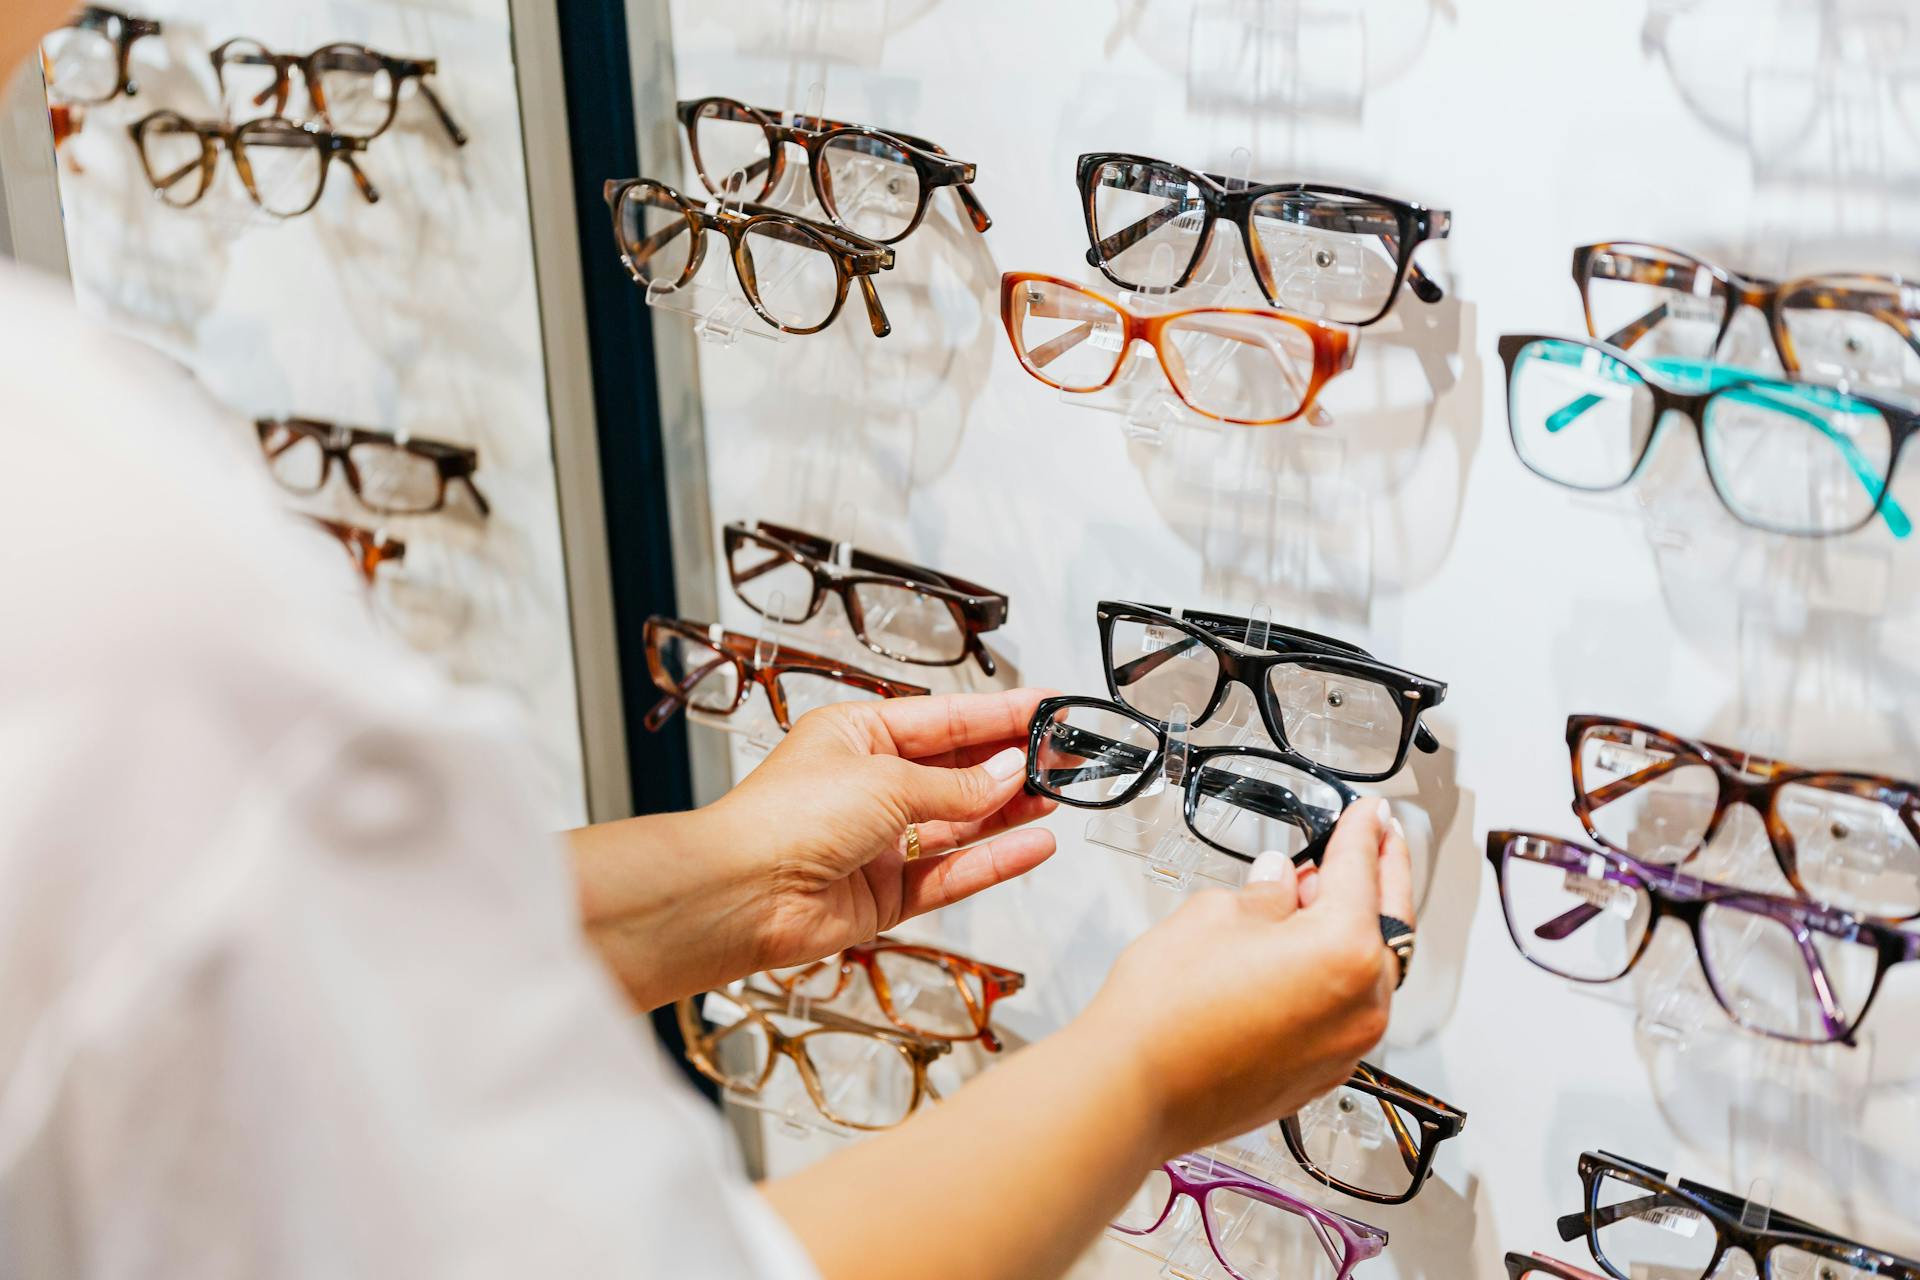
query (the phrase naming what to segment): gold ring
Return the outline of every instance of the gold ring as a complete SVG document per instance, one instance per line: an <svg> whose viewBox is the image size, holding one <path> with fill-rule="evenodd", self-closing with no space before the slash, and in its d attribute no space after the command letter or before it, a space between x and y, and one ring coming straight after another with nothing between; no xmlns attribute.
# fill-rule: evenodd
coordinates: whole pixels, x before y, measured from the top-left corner
<svg viewBox="0 0 1920 1280"><path fill-rule="evenodd" d="M919 833L916 825L910 824L905 829L905 861L911 862L920 859L923 854Z"/></svg>

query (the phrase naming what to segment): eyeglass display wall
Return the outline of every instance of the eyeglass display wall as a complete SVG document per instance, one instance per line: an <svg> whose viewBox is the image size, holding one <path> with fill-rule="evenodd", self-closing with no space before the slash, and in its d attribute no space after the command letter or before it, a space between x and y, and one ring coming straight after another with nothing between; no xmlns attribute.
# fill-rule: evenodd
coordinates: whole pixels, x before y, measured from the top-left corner
<svg viewBox="0 0 1920 1280"><path fill-rule="evenodd" d="M76 7L75 24L45 43L70 270L83 309L175 359L230 415L296 509L324 522L362 571L342 574L340 590L364 593L373 615L460 680L506 693L524 713L537 741L536 792L555 827L585 820L587 789L551 414L513 23L507 0L257 5L209 0L154 0L114 10Z"/></svg>
<svg viewBox="0 0 1920 1280"><path fill-rule="evenodd" d="M1863 821L1796 787L1905 801L1906 788L1815 782L1779 761L1894 780L1920 778L1920 602L1915 459L1889 465L1914 377L1911 286L1866 304L1848 276L1920 271L1914 194L1920 174L1920 24L1903 3L1655 0L1569 9L1517 0L1160 0L1072 6L894 0L631 1L646 174L673 191L623 249L685 217L712 226L758 202L823 220L815 156L846 229L885 241L824 330L781 308L781 275L759 256L757 308L719 234L696 272L635 272L684 354L661 370L667 400L700 402L712 543L680 571L712 575L731 652L767 673L795 652L937 690L1037 684L1073 694L1117 693L1094 614L1120 601L1219 614L1200 626L1265 651L1284 627L1338 636L1426 682L1388 777L1349 759L1341 789L1388 797L1410 834L1419 880L1418 958L1374 1063L1471 1115L1413 1200L1368 1206L1307 1177L1277 1125L1225 1153L1238 1172L1386 1230L1390 1244L1340 1225L1352 1253L1249 1273L1499 1277L1504 1250L1541 1250L1586 1267L1583 1179L1688 1177L1727 1196L1630 1222L1690 1256L1744 1223L1810 1222L1893 1254L1920 1255L1920 964L1889 963L1862 1024L1771 1027L1757 978L1777 953L1716 954L1728 934L1664 925L1618 981L1570 983L1531 919L1507 920L1522 870L1547 866L1634 930L1706 881L1831 900L1809 876ZM1212 796L1196 749L1188 771L1112 810L1060 809L1054 860L1018 883L903 928L904 936L1019 969L1026 984L993 1018L1009 1045L1042 1037L1085 1004L1120 949L1188 893L1245 873L1179 804ZM855 553L951 572L1004 597L1004 621L978 634L996 665L903 663L900 636L795 576L777 601L730 520L810 534L809 562L855 574ZM1236 226L1232 192L1284 180L1391 197L1366 205L1390 251L1343 276L1339 250L1296 244L1291 262ZM1102 152L1185 167L1179 191L1220 190L1212 246L1090 226L1082 157ZM1269 306L1309 316L1300 338L1260 337L1294 357L1299 381L1254 404L1256 385L1198 365L1169 310ZM935 142L969 189L899 190L818 148L837 121ZM1231 690L1221 707L1150 708L1139 757L1208 719L1215 744L1313 746L1287 717ZM1228 1274L1191 1216L1148 1236L1103 1240L1076 1275ZM776 1118L757 1127L763 1167L779 1174L850 1138L796 1090L791 1102L733 1093ZM1834 466L1831 456L1775 451L1755 423L1812 405L1840 468L1785 500L1755 477ZM689 714L730 742L737 776L783 731L757 691L732 714L693 697ZM1611 831L1606 784L1658 764L1690 779ZM1626 286L1660 283L1662 340L1644 343L1609 312ZM1647 833L1690 854L1676 880L1609 862L1603 839L1642 855ZM1571 464L1551 447L1586 412L1619 413L1619 435ZM1844 406L1768 389L1789 362L1852 390ZM1658 1251L1610 1260L1621 1275L1699 1275ZM801 126L773 174L757 118ZM1519 827L1582 843L1498 843L1489 869L1487 834ZM1045 351L1018 335L1037 316L1073 332ZM1594 335L1626 355L1508 339ZM1543 427L1528 396L1573 369ZM1145 652L1206 650L1144 623ZM1861 1275L1829 1261L1797 1271L1776 1252L1772 1275ZM1897 817L1869 861L1909 858ZM1680 826L1720 816L1705 854ZM1322 682L1320 717L1338 722L1342 688ZM941 1083L972 1045L922 1068ZM885 308L886 336L863 303L863 278ZM1868 417L1893 424L1870 445L1852 429ZM1890 927L1886 955L1911 949L1912 928ZM1205 1185L1211 1166L1181 1168L1174 1185ZM1654 268L1633 245L1689 255Z"/></svg>

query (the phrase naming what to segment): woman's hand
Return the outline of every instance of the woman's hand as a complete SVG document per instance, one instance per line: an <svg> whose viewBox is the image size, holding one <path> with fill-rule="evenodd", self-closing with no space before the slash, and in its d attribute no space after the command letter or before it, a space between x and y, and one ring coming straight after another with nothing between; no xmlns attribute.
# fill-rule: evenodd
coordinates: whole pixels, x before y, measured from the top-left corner
<svg viewBox="0 0 1920 1280"><path fill-rule="evenodd" d="M1055 850L1051 832L1015 829L1053 809L1053 802L1023 792L1029 720L1045 691L1021 690L995 694L935 696L823 707L803 717L765 760L720 801L693 813L632 819L573 833L583 919L593 941L637 1007L650 1007L760 970L816 960L927 911L955 902L1034 868ZM918 828L920 859L907 861L907 826Z"/></svg>
<svg viewBox="0 0 1920 1280"><path fill-rule="evenodd" d="M1141 1103L1158 1119L1160 1159L1182 1154L1290 1114L1347 1080L1357 1062L1382 1037L1400 970L1381 938L1380 913L1414 923L1411 866L1403 834L1382 800L1362 800L1343 814L1321 866L1296 873L1290 859L1264 854L1244 888L1201 892L1124 951L1092 1006L1066 1034L1084 1036L1104 1054L1136 1065Z"/></svg>

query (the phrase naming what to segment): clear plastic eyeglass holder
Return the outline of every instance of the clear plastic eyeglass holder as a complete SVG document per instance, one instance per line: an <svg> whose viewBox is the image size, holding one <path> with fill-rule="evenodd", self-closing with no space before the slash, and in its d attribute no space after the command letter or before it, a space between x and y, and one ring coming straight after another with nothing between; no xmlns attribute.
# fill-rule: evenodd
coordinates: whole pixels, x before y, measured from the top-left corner
<svg viewBox="0 0 1920 1280"><path fill-rule="evenodd" d="M754 1093L728 1086L721 1089L724 1103L765 1115L777 1124L779 1131L797 1140L823 1136L845 1141L859 1136L860 1132L832 1121L816 1108L791 1060L777 1060L763 1088ZM729 1026L744 1016L733 997L741 984L734 984L727 993L710 992L700 1000L700 1011L705 1020L716 1027ZM810 1000L790 995L786 1013L776 1012L769 1015L780 1020L784 1030L792 1031L809 1021ZM857 1084L858 1072L849 1072L837 1087L850 1088ZM875 1056L886 1051L877 1044L872 1052Z"/></svg>
<svg viewBox="0 0 1920 1280"><path fill-rule="evenodd" d="M1121 352L1125 365L1112 386L1093 393L1058 391L1059 401L1077 408L1120 414L1127 437L1154 446L1166 445L1177 431L1193 430L1213 437L1237 428L1189 409L1167 382L1163 369L1149 352ZM1145 315L1212 306L1267 306L1239 245L1218 234L1194 280L1176 292L1170 288L1120 289L1117 300L1129 312ZM1232 338L1190 335L1183 351L1195 395L1203 397L1214 382L1245 371L1235 367L1235 355L1243 343ZM1154 248L1146 274L1153 279L1173 278L1177 267L1173 247L1161 243ZM1242 146L1231 153L1229 179L1238 185L1250 184L1251 152ZM1329 427L1335 422L1330 412L1316 404L1305 417L1312 427ZM1286 358L1275 361L1274 377L1298 378ZM1108 336L1096 330L1086 341L1099 344ZM1101 279L1099 288L1111 288L1111 282Z"/></svg>

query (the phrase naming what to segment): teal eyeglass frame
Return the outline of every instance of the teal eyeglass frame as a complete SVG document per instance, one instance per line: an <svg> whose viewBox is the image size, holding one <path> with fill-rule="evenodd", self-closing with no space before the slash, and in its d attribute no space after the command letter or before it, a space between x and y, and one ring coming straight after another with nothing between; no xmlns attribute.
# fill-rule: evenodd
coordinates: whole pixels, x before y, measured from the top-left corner
<svg viewBox="0 0 1920 1280"><path fill-rule="evenodd" d="M1906 444L1920 427L1920 412L1879 397L1811 382L1797 382L1711 361L1666 357L1637 362L1620 349L1598 340L1522 334L1502 335L1497 348L1508 373L1510 435L1523 464L1543 478L1573 488L1596 492L1623 488L1638 475L1669 411L1677 411L1693 423L1713 487L1723 506L1738 522L1767 532L1806 537L1838 536L1860 530L1878 516L1894 538L1904 540L1913 534L1913 521L1889 492ZM1872 507L1853 524L1829 529L1789 528L1766 523L1742 511L1723 486L1708 445L1706 421L1709 402L1721 397L1764 407L1801 419L1832 441L1848 468L1872 500ZM1536 466L1522 440L1521 423L1514 417L1513 392L1518 375L1528 362L1542 359L1565 364L1586 363L1589 351L1601 354L1600 375L1627 385L1634 378L1647 387L1653 399L1653 415L1646 439L1623 478L1596 486L1571 482ZM1834 432L1822 414L1837 411L1875 414L1887 423L1890 437L1885 474L1850 439ZM1569 429L1603 398L1585 393L1548 415L1542 425L1550 436Z"/></svg>

